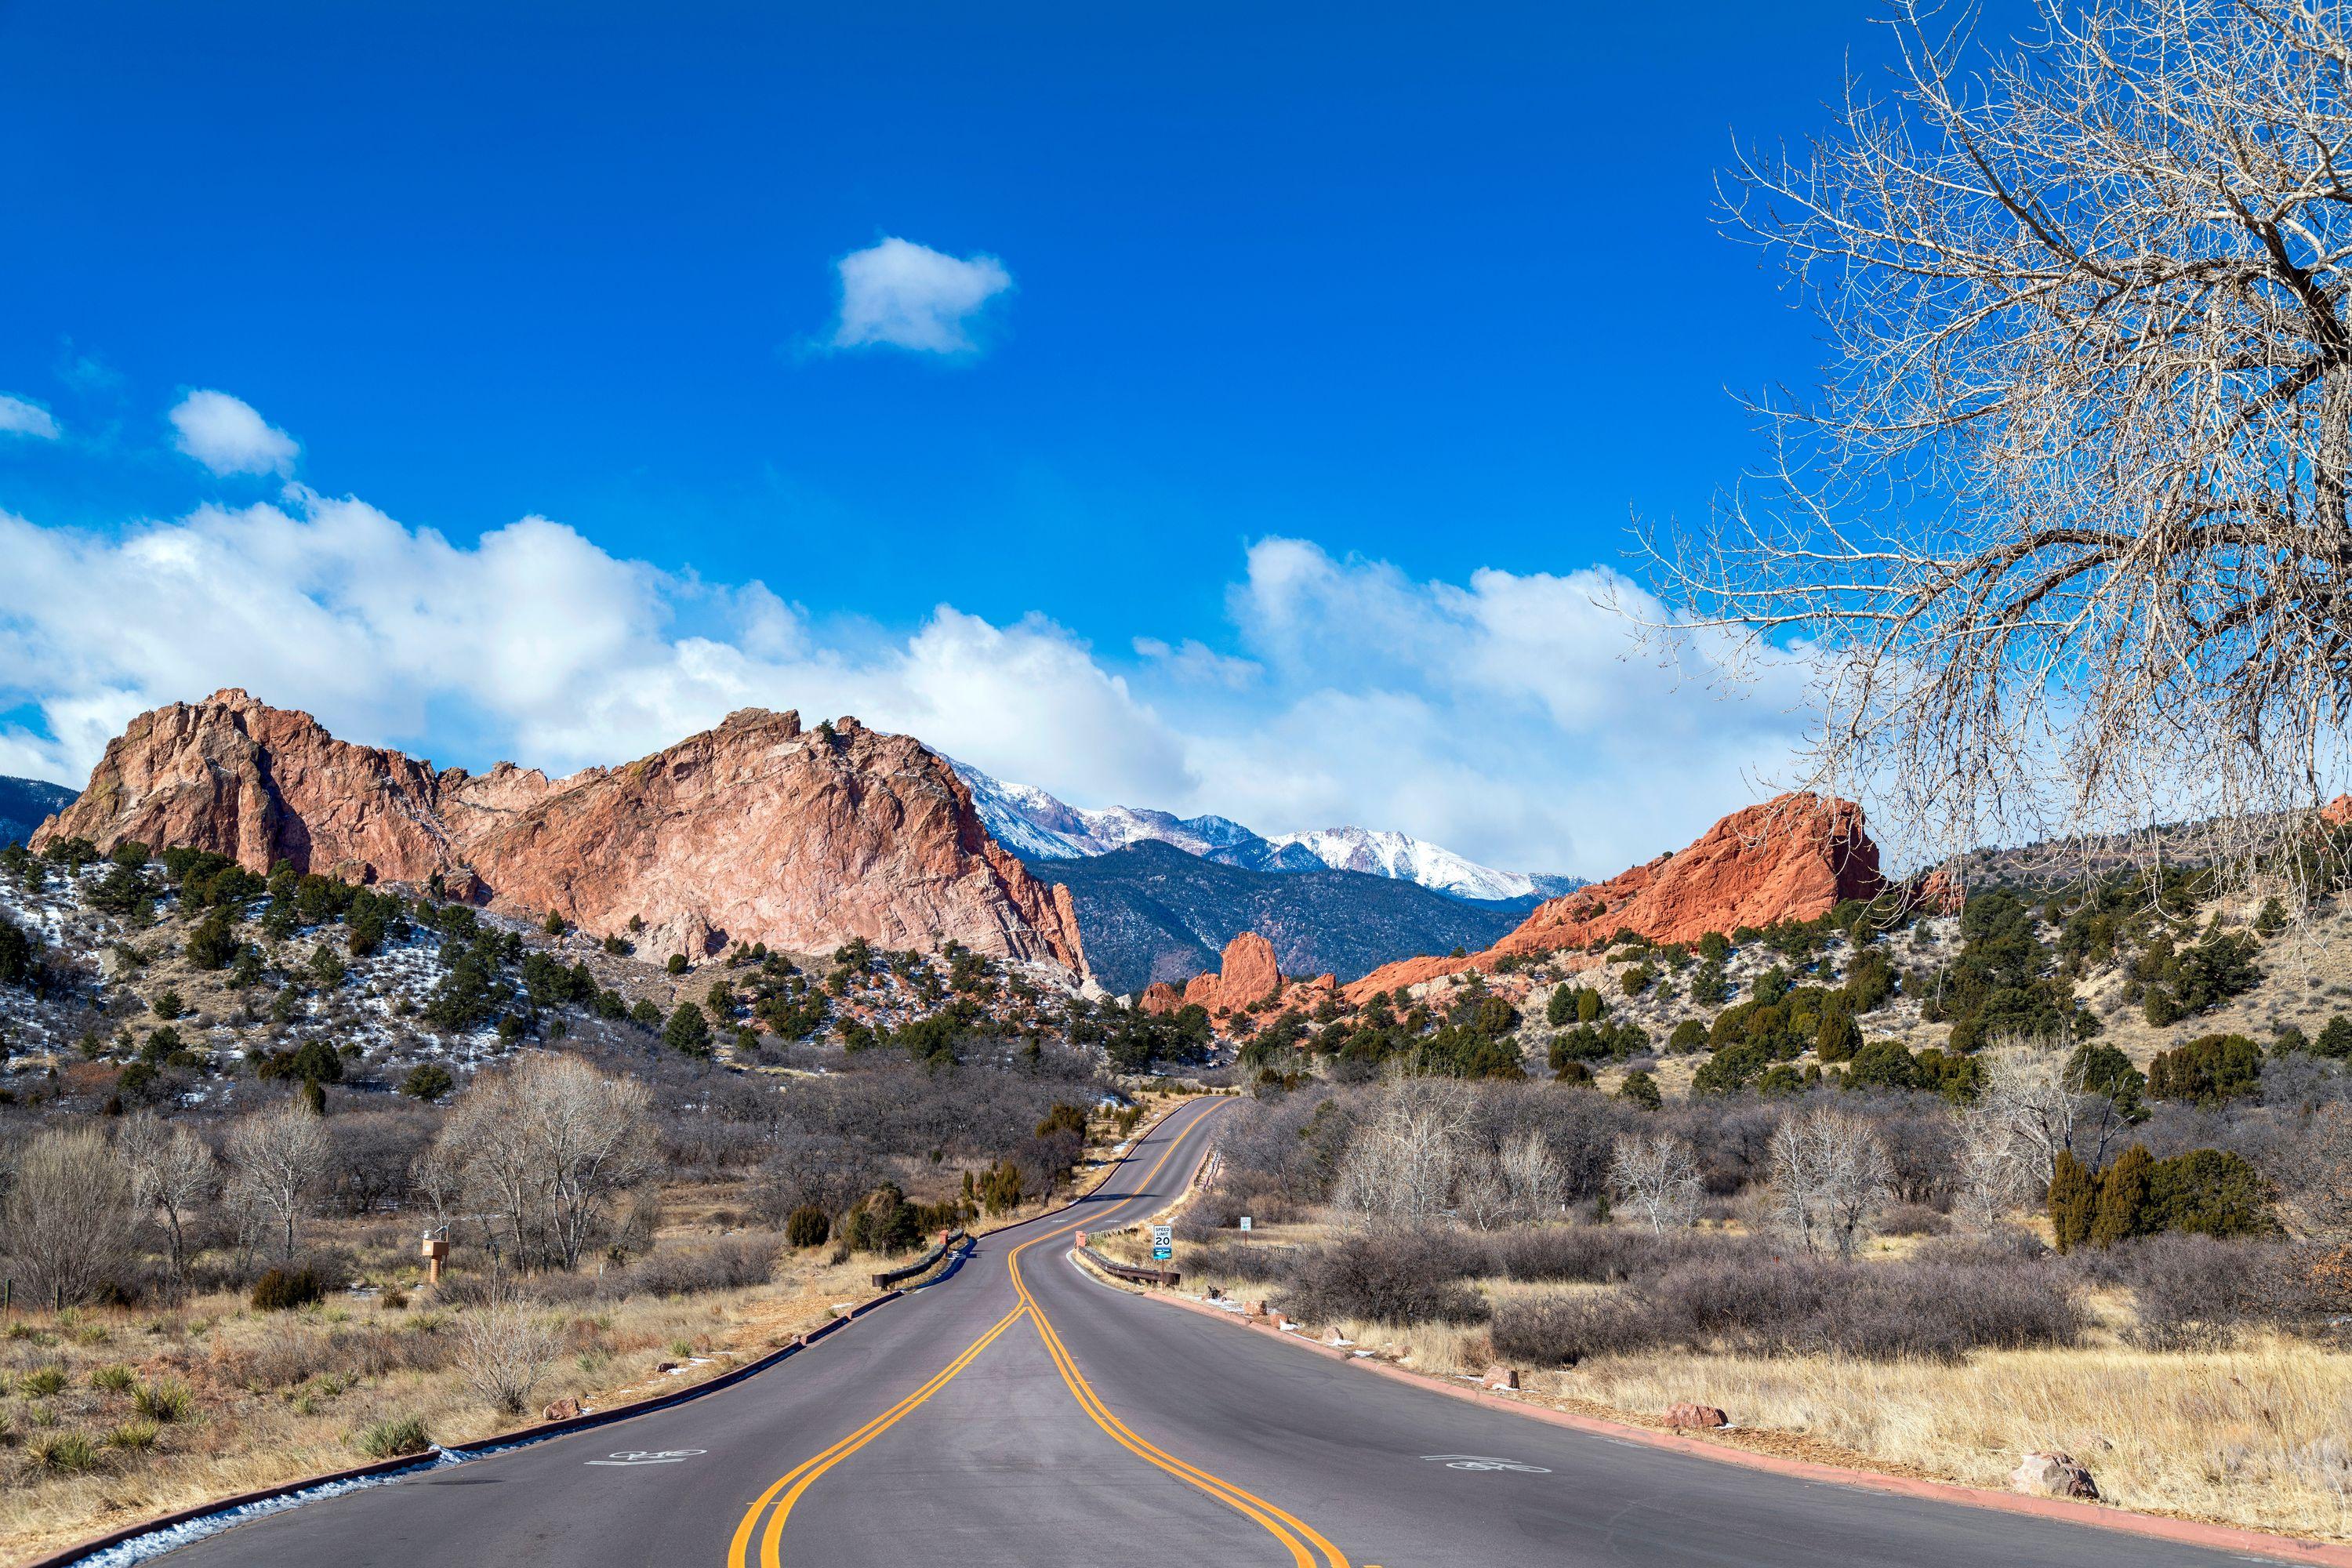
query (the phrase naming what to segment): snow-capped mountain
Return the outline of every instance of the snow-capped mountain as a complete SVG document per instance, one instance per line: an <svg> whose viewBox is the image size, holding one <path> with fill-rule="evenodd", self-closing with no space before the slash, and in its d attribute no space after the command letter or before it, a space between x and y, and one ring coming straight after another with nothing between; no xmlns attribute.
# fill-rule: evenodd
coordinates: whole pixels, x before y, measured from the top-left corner
<svg viewBox="0 0 2352 1568"><path fill-rule="evenodd" d="M1068 859L1100 856L1143 840L1161 842L1204 858L1249 869L1273 871L1350 870L1412 882L1455 898L1484 901L1509 901L1552 897L1583 884L1578 878L1501 871L1397 832L1349 826L1269 837L1217 815L1181 818L1166 812L1118 806L1095 812L1074 807L1035 786L1004 782L951 758L950 764L971 790L980 816L997 840L1024 858Z"/></svg>

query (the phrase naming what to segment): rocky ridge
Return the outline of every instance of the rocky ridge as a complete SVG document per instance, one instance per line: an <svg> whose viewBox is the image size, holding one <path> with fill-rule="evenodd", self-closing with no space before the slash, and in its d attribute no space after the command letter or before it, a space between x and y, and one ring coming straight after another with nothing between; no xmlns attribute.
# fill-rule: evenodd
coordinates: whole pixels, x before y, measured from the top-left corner
<svg viewBox="0 0 2352 1568"><path fill-rule="evenodd" d="M1490 971L1503 956L1534 957L1565 948L1584 947L1627 929L1657 942L1688 942L1708 932L1817 918L1845 899L1872 897L1884 888L1876 847L1865 833L1863 811L1855 803L1806 793L1784 795L1722 818L1691 846L1539 905L1520 925L1485 951L1461 957L1421 957L1384 965L1345 988L1350 1001L1475 968Z"/></svg>
<svg viewBox="0 0 2352 1568"><path fill-rule="evenodd" d="M610 933L640 920L639 952L698 960L737 942L812 951L857 937L888 948L936 946L951 939L989 956L1049 960L1086 973L1077 921L1066 889L1042 882L987 833L961 779L914 738L875 732L849 718L803 731L797 713L747 710L645 759L557 779L505 763L481 775L336 739L307 713L272 708L235 689L194 704L174 703L137 717L110 745L80 798L41 826L35 843L83 837L106 848L125 839L216 850L261 873L280 859L352 881L431 885L515 916L556 913L591 932Z"/></svg>

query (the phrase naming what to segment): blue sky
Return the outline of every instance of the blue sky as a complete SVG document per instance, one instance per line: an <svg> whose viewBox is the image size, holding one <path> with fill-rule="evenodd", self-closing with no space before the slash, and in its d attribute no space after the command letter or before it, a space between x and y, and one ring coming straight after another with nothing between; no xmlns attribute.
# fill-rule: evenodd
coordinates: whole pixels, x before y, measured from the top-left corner
<svg viewBox="0 0 2352 1568"><path fill-rule="evenodd" d="M1821 127L1845 57L1882 47L1865 5L1607 6L805 7L19 4L0 5L1 393L31 408L0 441L0 771L72 776L129 711L230 682L317 711L341 732L477 766L501 755L562 768L637 754L745 700L824 711L831 700L1077 801L1223 810L1269 832L1363 820L1520 868L1611 872L1739 805L1795 733L1785 689L1735 711L1623 663L1590 602L1633 514L1696 516L1756 452L1731 391L1809 377L1816 346L1760 256L1717 235L1710 198L1733 138L1801 138Z"/></svg>

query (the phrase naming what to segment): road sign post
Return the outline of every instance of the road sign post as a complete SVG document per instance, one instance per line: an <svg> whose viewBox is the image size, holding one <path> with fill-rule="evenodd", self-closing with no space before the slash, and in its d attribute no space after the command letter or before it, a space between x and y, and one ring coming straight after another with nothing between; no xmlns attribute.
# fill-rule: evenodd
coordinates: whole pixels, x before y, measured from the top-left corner
<svg viewBox="0 0 2352 1568"><path fill-rule="evenodd" d="M1167 1281L1166 1263L1172 1258L1172 1225L1156 1224L1151 1226L1152 1256L1159 1266L1160 1284L1164 1287Z"/></svg>

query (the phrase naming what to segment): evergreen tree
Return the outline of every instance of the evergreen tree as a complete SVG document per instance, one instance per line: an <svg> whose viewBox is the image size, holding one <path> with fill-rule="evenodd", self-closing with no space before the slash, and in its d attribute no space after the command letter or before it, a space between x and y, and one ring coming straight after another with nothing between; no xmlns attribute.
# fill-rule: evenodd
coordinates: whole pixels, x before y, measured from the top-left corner
<svg viewBox="0 0 2352 1568"><path fill-rule="evenodd" d="M2056 1158L2053 1175L2047 1191L2047 1205L2058 1251L2068 1252L2089 1237L2098 1200L2098 1179L2069 1152L2062 1151Z"/></svg>
<svg viewBox="0 0 2352 1568"><path fill-rule="evenodd" d="M2087 1239L2095 1246L2107 1247L2144 1233L2153 1158L2144 1144L2135 1142L2116 1158L2099 1178L2099 1196Z"/></svg>
<svg viewBox="0 0 2352 1568"><path fill-rule="evenodd" d="M682 1002L664 1027L663 1039L669 1047L689 1056L708 1056L710 1051L710 1034L708 1021L701 1008L692 1002Z"/></svg>
<svg viewBox="0 0 2352 1568"><path fill-rule="evenodd" d="M1663 1104L1662 1094L1653 1076L1646 1071L1636 1069L1627 1074L1618 1091L1618 1098L1650 1110L1660 1110Z"/></svg>

